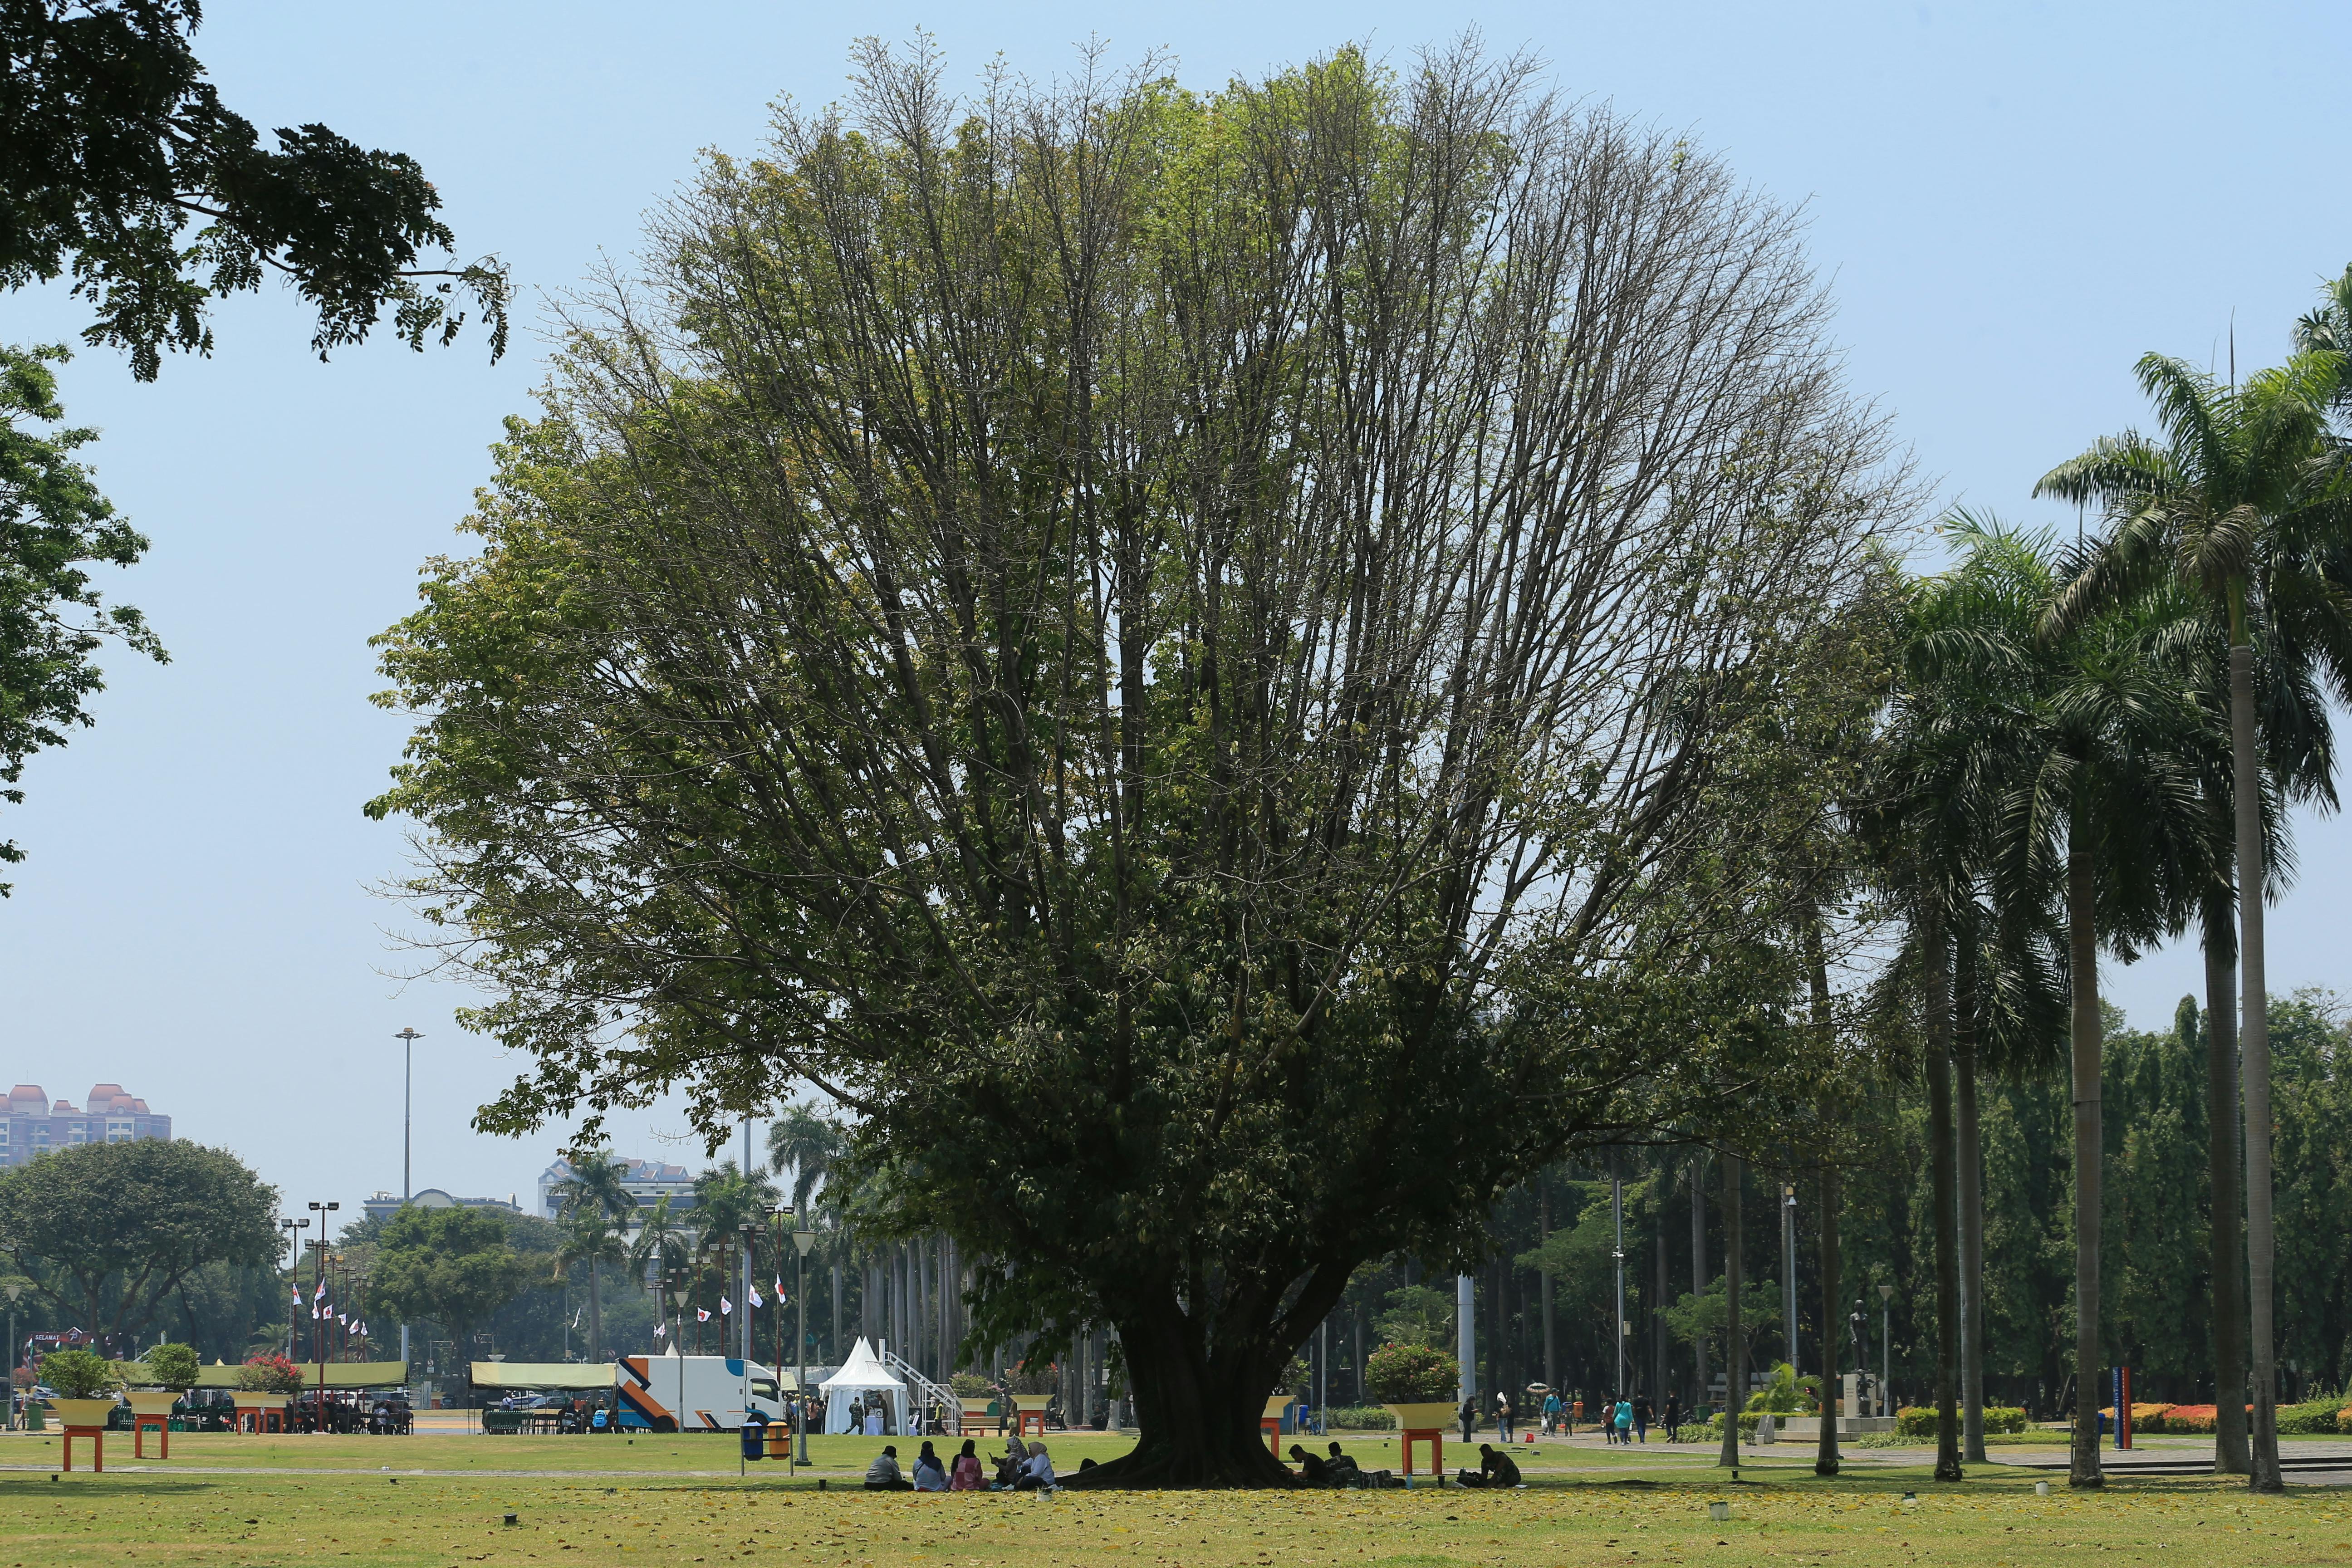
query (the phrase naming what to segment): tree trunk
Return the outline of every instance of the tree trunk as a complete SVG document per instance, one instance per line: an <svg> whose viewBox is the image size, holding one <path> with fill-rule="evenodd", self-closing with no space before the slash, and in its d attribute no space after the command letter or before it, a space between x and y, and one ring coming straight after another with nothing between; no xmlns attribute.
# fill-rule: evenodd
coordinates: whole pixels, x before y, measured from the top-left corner
<svg viewBox="0 0 2352 1568"><path fill-rule="evenodd" d="M2077 819L2070 830L2066 876L2070 963L2076 1277L2074 1380L2076 1395L2069 1482L2079 1489L2101 1487L2098 1383L2102 1362L2099 1331L2102 1163L2101 1081L2102 1027L2097 984L2094 863L2087 826Z"/></svg>
<svg viewBox="0 0 2352 1568"><path fill-rule="evenodd" d="M837 1365L847 1360L842 1345L842 1331L845 1310L845 1282L842 1267L837 1258L830 1265L831 1303L827 1341L829 1359Z"/></svg>
<svg viewBox="0 0 2352 1568"><path fill-rule="evenodd" d="M1933 1476L1939 1481L1961 1480L1958 1422L1958 1268L1955 1147L1950 1077L1950 1037L1949 949L1938 910L1931 910L1923 923L1927 1035L1927 1072L1928 1094L1937 1308L1936 1397L1937 1415L1937 1456Z"/></svg>
<svg viewBox="0 0 2352 1568"><path fill-rule="evenodd" d="M1280 1336L1271 1327L1255 1337L1256 1346L1205 1346L1200 1326L1171 1300L1116 1324L1126 1354L1127 1375L1139 1428L1138 1443L1130 1452L1086 1471L1063 1471L1061 1485L1076 1489L1179 1488L1286 1488L1298 1485L1297 1478L1270 1451L1258 1426L1265 1400L1291 1352L1270 1348ZM1345 1287L1344 1276L1335 1282L1311 1286L1284 1316L1287 1322L1318 1321L1332 1309Z"/></svg>
<svg viewBox="0 0 2352 1568"><path fill-rule="evenodd" d="M1704 1185L1706 1154L1703 1148L1695 1156L1691 1177L1691 1214L1693 1293L1702 1299L1709 1285L1705 1265L1706 1250L1706 1224ZM1695 1421L1702 1418L1707 1404L1707 1355L1706 1336L1703 1331L1694 1337L1694 1390L1692 1407Z"/></svg>
<svg viewBox="0 0 2352 1568"><path fill-rule="evenodd" d="M2224 886L2208 893L2201 909L2207 996L2205 1026L2209 1116L2210 1257L2216 1420L2215 1473L2247 1474L2250 1465L2244 1393L2246 1383L2246 1313L2241 1191L2240 1112L2235 991L2235 942L2231 896Z"/></svg>
<svg viewBox="0 0 2352 1568"><path fill-rule="evenodd" d="M1980 1132L1979 1118L1979 1047L1981 994L1977 936L1972 925L1964 932L1958 951L1955 1069L1959 1280L1959 1331L1962 1460L1970 1463L1988 1463L1983 1442L1983 1222Z"/></svg>
<svg viewBox="0 0 2352 1568"><path fill-rule="evenodd" d="M1725 1279L1727 1283L1726 1421L1717 1465L1736 1468L1739 1463L1739 1414L1745 1400L1745 1359L1741 1328L1742 1249L1741 1210L1741 1160L1727 1151L1721 1157L1724 1177Z"/></svg>
<svg viewBox="0 0 2352 1568"><path fill-rule="evenodd" d="M2272 1174L2271 1061L2267 1037L2264 909L2266 868L2261 816L2260 765L2256 749L2251 646L2237 642L2231 649L2231 717L2236 849L2239 870L2240 959L2242 976L2241 1016L2246 1184L2246 1249L2251 1331L2252 1417L2250 1437L2250 1487L2256 1491L2282 1490L2275 1411L2274 1256Z"/></svg>

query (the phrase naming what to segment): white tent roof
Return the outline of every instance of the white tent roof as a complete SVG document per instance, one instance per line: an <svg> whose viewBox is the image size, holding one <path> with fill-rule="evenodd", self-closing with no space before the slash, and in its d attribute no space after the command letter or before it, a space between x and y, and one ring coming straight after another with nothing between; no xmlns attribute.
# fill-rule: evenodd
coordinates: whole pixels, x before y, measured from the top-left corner
<svg viewBox="0 0 2352 1568"><path fill-rule="evenodd" d="M828 1394L834 1391L895 1390L903 1394L906 1385L882 1363L866 1339L862 1337L856 1341L848 1359L834 1375L825 1379L819 1386Z"/></svg>

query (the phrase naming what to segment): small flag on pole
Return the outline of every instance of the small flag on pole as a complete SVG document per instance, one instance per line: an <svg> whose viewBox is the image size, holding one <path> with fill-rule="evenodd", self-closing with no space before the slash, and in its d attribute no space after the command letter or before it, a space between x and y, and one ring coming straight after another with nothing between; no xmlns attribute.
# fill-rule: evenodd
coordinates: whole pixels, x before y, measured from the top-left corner
<svg viewBox="0 0 2352 1568"><path fill-rule="evenodd" d="M731 1301L722 1296L719 1310L722 1314L731 1314L732 1307Z"/></svg>
<svg viewBox="0 0 2352 1568"><path fill-rule="evenodd" d="M707 1322L712 1314L708 1310L696 1308L698 1322Z"/></svg>
<svg viewBox="0 0 2352 1568"><path fill-rule="evenodd" d="M765 1303L756 1289L756 1284L749 1289L749 1304L751 1309L757 1310L762 1307Z"/></svg>

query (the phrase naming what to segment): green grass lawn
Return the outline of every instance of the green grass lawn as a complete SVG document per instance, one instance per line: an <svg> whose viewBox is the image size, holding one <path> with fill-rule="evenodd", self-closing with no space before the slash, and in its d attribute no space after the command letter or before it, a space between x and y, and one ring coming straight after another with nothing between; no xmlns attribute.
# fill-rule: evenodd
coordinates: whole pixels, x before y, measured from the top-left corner
<svg viewBox="0 0 2352 1568"><path fill-rule="evenodd" d="M2305 1564L2352 1561L2352 1496L2308 1487L2272 1499L2203 1479L2117 1480L2102 1494L2033 1496L2034 1474L1980 1467L1965 1484L1936 1488L1920 1468L1872 1467L1825 1483L1792 1457L1744 1468L1754 1484L1730 1488L1693 1454L1615 1456L1554 1447L1528 1470L1530 1489L1494 1495L1429 1488L1377 1493L881 1496L755 1467L749 1479L682 1473L733 1461L719 1440L451 1438L215 1438L177 1444L168 1467L60 1478L26 1469L0 1474L0 1568L142 1561L235 1568L360 1563L443 1565L805 1563L831 1568L997 1568L1008 1564L1105 1568L1580 1568L1583 1565L1785 1561L1866 1568L1926 1562L2038 1568L2055 1562ZM861 1464L871 1440L814 1439L830 1476ZM1054 1441L1057 1460L1111 1453L1123 1440L1085 1436ZM0 1440L0 1466L45 1464L38 1437ZM601 1479L549 1472L583 1468L617 1446L628 1474ZM1728 1498L1733 1517L1712 1522L1706 1504ZM1346 1444L1377 1464L1376 1440ZM266 1473L221 1473L232 1462Z"/></svg>

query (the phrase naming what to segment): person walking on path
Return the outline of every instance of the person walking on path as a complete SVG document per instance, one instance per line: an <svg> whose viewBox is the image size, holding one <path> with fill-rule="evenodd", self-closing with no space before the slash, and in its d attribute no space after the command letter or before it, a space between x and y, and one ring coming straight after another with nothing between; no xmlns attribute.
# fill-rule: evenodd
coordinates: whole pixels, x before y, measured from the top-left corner
<svg viewBox="0 0 2352 1568"><path fill-rule="evenodd" d="M1632 1413L1636 1439L1640 1443L1646 1445L1646 1431L1652 1416L1652 1409L1646 1393L1637 1393L1632 1404Z"/></svg>
<svg viewBox="0 0 2352 1568"><path fill-rule="evenodd" d="M1465 1398L1458 1412L1462 1433L1462 1441L1465 1447L1473 1440L1478 1421L1478 1415L1475 1399L1473 1395Z"/></svg>

